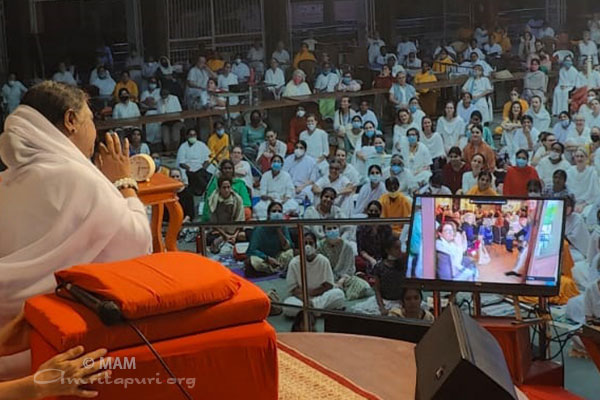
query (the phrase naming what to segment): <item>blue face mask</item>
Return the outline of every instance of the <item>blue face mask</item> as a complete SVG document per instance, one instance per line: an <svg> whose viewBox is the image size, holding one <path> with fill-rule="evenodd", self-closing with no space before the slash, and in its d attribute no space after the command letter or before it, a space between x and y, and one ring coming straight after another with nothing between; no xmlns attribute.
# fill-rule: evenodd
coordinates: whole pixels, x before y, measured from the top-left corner
<svg viewBox="0 0 600 400"><path fill-rule="evenodd" d="M561 125L563 128L567 128L570 124L570 120L566 119L568 120L563 120L561 121Z"/></svg>
<svg viewBox="0 0 600 400"><path fill-rule="evenodd" d="M567 69L572 67L573 66L573 62L568 60L565 60L563 65L564 65L565 69L566 67Z"/></svg>
<svg viewBox="0 0 600 400"><path fill-rule="evenodd" d="M329 239L337 239L340 237L340 233L338 228L333 228L335 229L330 229L326 231L326 237Z"/></svg>
<svg viewBox="0 0 600 400"><path fill-rule="evenodd" d="M375 146L375 149L378 154L379 154L383 153L384 149L384 146L380 145L376 145L378 146Z"/></svg>
<svg viewBox="0 0 600 400"><path fill-rule="evenodd" d="M377 183L381 182L382 176L380 175L374 174L370 174L369 177L371 183Z"/></svg>
<svg viewBox="0 0 600 400"><path fill-rule="evenodd" d="M402 173L403 171L403 167L399 165L392 165L391 168L391 170L394 175L398 175Z"/></svg>
<svg viewBox="0 0 600 400"><path fill-rule="evenodd" d="M415 113L417 110L418 109L416 105L411 105L410 104L409 109L411 113Z"/></svg>
<svg viewBox="0 0 600 400"><path fill-rule="evenodd" d="M526 166L527 166L527 160L521 158L517 158L516 161L516 163L517 167L522 168Z"/></svg>
<svg viewBox="0 0 600 400"><path fill-rule="evenodd" d="M347 85L351 83L351 78L346 77L345 76L342 80L345 85Z"/></svg>
<svg viewBox="0 0 600 400"><path fill-rule="evenodd" d="M355 122L352 122L352 127L355 129L360 129L361 127L361 123L357 121L353 121Z"/></svg>
<svg viewBox="0 0 600 400"><path fill-rule="evenodd" d="M156 158L153 159L157 170L160 168L161 164L161 160Z"/></svg>
<svg viewBox="0 0 600 400"><path fill-rule="evenodd" d="M417 143L417 137L413 135L409 135L408 137L407 135L408 142L409 144L413 144Z"/></svg>
<svg viewBox="0 0 600 400"><path fill-rule="evenodd" d="M272 170L276 171L280 171L282 167L282 163L280 162L273 162L271 165Z"/></svg>
<svg viewBox="0 0 600 400"><path fill-rule="evenodd" d="M368 138L372 138L375 134L375 130L371 129L367 129L365 133L365 134Z"/></svg>
<svg viewBox="0 0 600 400"><path fill-rule="evenodd" d="M225 132L225 131L222 127L221 129L217 129L216 132L218 136L223 136Z"/></svg>
<svg viewBox="0 0 600 400"><path fill-rule="evenodd" d="M270 216L270 220L283 220L283 214L282 212L274 211L275 212L271 212Z"/></svg>

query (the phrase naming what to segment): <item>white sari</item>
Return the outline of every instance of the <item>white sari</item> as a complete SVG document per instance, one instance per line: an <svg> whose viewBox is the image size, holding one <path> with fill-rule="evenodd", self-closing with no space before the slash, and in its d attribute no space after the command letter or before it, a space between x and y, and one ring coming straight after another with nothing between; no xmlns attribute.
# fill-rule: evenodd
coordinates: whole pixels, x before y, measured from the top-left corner
<svg viewBox="0 0 600 400"><path fill-rule="evenodd" d="M0 209L2 213L0 220L0 231L5 233L0 243L0 327L17 315L28 298L53 291L56 285L53 273L73 265L122 260L144 255L150 253L152 240L148 218L144 207L137 197L124 198L116 188L83 154L68 138L37 111L27 106L21 106L6 120L4 133L0 137L0 156L8 168L0 177ZM26 373L29 361L24 352L13 356L0 358L0 380L13 376Z"/></svg>

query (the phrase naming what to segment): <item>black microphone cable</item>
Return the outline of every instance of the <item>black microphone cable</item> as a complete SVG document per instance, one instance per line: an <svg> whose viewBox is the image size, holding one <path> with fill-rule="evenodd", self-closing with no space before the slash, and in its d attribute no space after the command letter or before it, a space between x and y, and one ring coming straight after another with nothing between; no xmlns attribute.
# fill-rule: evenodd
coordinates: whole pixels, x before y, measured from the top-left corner
<svg viewBox="0 0 600 400"><path fill-rule="evenodd" d="M142 340L172 379L186 399L187 400L193 400L193 398L182 385L180 380L175 375L168 366L164 360L147 338L134 323L123 316L119 309L121 321L127 324ZM75 297L71 297L73 296L66 286L68 283L63 281L58 284L55 290L55 293L58 297L75 302L79 304L83 304ZM72 296L64 296L61 289L67 290ZM76 286L78 288L83 291L87 292L87 295L94 297L94 295L81 288ZM95 312L97 310L91 310Z"/></svg>

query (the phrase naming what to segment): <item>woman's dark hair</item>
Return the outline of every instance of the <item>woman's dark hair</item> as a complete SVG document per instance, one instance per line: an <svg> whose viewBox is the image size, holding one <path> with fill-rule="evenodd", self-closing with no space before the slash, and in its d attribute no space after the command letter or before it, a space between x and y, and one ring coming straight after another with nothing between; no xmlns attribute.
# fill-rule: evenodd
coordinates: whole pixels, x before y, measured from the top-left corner
<svg viewBox="0 0 600 400"><path fill-rule="evenodd" d="M279 159L282 163L284 162L283 158L279 155L274 155L271 159L271 164L276 160L274 159Z"/></svg>
<svg viewBox="0 0 600 400"><path fill-rule="evenodd" d="M565 207L569 207L574 208L576 203L575 197L573 194L569 194L564 198L565 206Z"/></svg>
<svg viewBox="0 0 600 400"><path fill-rule="evenodd" d="M485 155L481 153L476 153L471 157L471 161L476 156L480 156L483 160L483 164L482 168L485 169L487 161Z"/></svg>
<svg viewBox="0 0 600 400"><path fill-rule="evenodd" d="M517 115L517 120L521 120L521 119L523 116L523 108L520 102L521 101L513 101L511 104L511 106L509 114L510 119L514 118L513 117L513 113L512 108L515 106L513 105L518 105L520 110L518 116Z"/></svg>
<svg viewBox="0 0 600 400"><path fill-rule="evenodd" d="M218 184L218 188L221 188L222 184L227 181L232 185L232 179L229 177L220 176L218 179L217 184Z"/></svg>
<svg viewBox="0 0 600 400"><path fill-rule="evenodd" d="M322 191L320 195L321 200L327 192L328 192L333 195L334 198L337 197L337 193L335 189L331 187L325 187Z"/></svg>
<svg viewBox="0 0 600 400"><path fill-rule="evenodd" d="M362 117L360 115L356 115L352 117L351 122L359 121L362 125Z"/></svg>
<svg viewBox="0 0 600 400"><path fill-rule="evenodd" d="M316 244L317 242L317 238L314 232L307 230L304 233L304 238L306 239L308 237L312 237L312 238Z"/></svg>
<svg viewBox="0 0 600 400"><path fill-rule="evenodd" d="M559 175L562 176L563 179L566 183L567 178L567 174L566 174L565 170L561 169L557 169L558 170L554 171L553 176L555 175Z"/></svg>
<svg viewBox="0 0 600 400"><path fill-rule="evenodd" d="M419 130L417 128L411 127L413 128L409 128L406 133L407 135L407 136L411 133L416 133L417 139L418 141L420 137L419 132Z"/></svg>
<svg viewBox="0 0 600 400"><path fill-rule="evenodd" d="M564 111L563 111L559 113L559 118L563 115L567 116L570 121L572 119L570 114L568 113L570 112Z"/></svg>
<svg viewBox="0 0 600 400"><path fill-rule="evenodd" d="M561 154L563 154L565 150L565 148L564 144L561 143L557 141L558 142L553 143L552 146L553 147L557 145L561 148Z"/></svg>
<svg viewBox="0 0 600 400"><path fill-rule="evenodd" d="M219 166L219 169L222 170L225 165L229 165L233 168L235 167L233 163L230 159L225 159L223 160L222 160Z"/></svg>
<svg viewBox="0 0 600 400"><path fill-rule="evenodd" d="M460 148L458 146L454 146L450 148L448 152L448 155L453 154L458 155L456 156L462 157L462 153Z"/></svg>
<svg viewBox="0 0 600 400"><path fill-rule="evenodd" d="M197 136L198 132L195 128L191 127L193 128L188 128L186 131L186 137L189 136L190 132L192 132L192 131L196 133Z"/></svg>
<svg viewBox="0 0 600 400"><path fill-rule="evenodd" d="M307 143L303 140L299 140L298 143L302 145L305 150L307 149Z"/></svg>
<svg viewBox="0 0 600 400"><path fill-rule="evenodd" d="M538 179L532 179L527 182L527 190L530 191L535 191L541 193L542 191L542 184L540 180Z"/></svg>
<svg viewBox="0 0 600 400"><path fill-rule="evenodd" d="M521 121L529 120L529 121L533 123L533 118L529 115L524 115L521 117Z"/></svg>
<svg viewBox="0 0 600 400"><path fill-rule="evenodd" d="M477 178L478 182L481 177L486 176L489 178L491 184L492 180L492 176L491 172L486 170L483 170L478 174Z"/></svg>
<svg viewBox="0 0 600 400"><path fill-rule="evenodd" d="M529 157L529 154L527 150L523 149L519 149L516 153L515 156L517 157L521 154L525 155L525 156L528 161Z"/></svg>
<svg viewBox="0 0 600 400"><path fill-rule="evenodd" d="M280 206L283 211L283 206L280 202L276 201L272 201L269 205L267 209L267 213L271 214L270 213L271 211L274 206Z"/></svg>
<svg viewBox="0 0 600 400"><path fill-rule="evenodd" d="M402 303L404 303L404 298L407 292L411 290L415 291L418 293L421 300L423 299L423 295L421 290L416 288L402 288L401 293L400 300L401 298Z"/></svg>
<svg viewBox="0 0 600 400"><path fill-rule="evenodd" d="M385 184L386 190L388 190L389 191L392 186L392 185L396 185L398 187L400 186L399 181L396 177L390 177L386 179Z"/></svg>
<svg viewBox="0 0 600 400"><path fill-rule="evenodd" d="M381 203L377 200L373 200L369 202L366 208L367 211L370 207L374 205L378 208L380 213L382 212L382 207Z"/></svg>
<svg viewBox="0 0 600 400"><path fill-rule="evenodd" d="M65 114L68 110L72 110L76 113L80 112L89 99L88 95L82 90L72 86L57 82L51 81L45 81L34 86L28 90L21 101L21 105L26 105L33 108L41 114L54 125L60 128L64 128L64 118Z"/></svg>
<svg viewBox="0 0 600 400"><path fill-rule="evenodd" d="M372 170L372 169L376 169L377 170L381 173L382 173L382 171L381 167L377 164L372 164L368 169L368 174L370 174Z"/></svg>
<svg viewBox="0 0 600 400"><path fill-rule="evenodd" d="M214 122L213 127L216 131L218 125L220 125L224 127L225 126L223 121L219 120L218 120Z"/></svg>
<svg viewBox="0 0 600 400"><path fill-rule="evenodd" d="M476 110L472 111L469 117L469 118L478 117L481 122L482 118L483 120L481 112L479 110Z"/></svg>
<svg viewBox="0 0 600 400"><path fill-rule="evenodd" d="M257 114L260 121L262 118L262 116L259 110L253 110L250 115L250 119L252 120L252 117L256 115Z"/></svg>
<svg viewBox="0 0 600 400"><path fill-rule="evenodd" d="M474 128L475 129L479 130L482 134L483 136L484 129L483 131L483 126L479 124L474 124L471 128L471 132ZM475 113L474 111L473 113Z"/></svg>

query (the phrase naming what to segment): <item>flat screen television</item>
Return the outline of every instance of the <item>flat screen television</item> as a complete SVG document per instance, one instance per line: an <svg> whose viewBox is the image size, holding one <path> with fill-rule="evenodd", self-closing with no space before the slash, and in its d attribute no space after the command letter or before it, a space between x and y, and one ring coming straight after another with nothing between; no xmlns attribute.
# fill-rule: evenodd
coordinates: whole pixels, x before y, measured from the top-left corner
<svg viewBox="0 0 600 400"><path fill-rule="evenodd" d="M407 285L431 290L470 291L538 296L553 296L559 293L565 214L564 199L429 195L419 195L414 198L408 242Z"/></svg>

